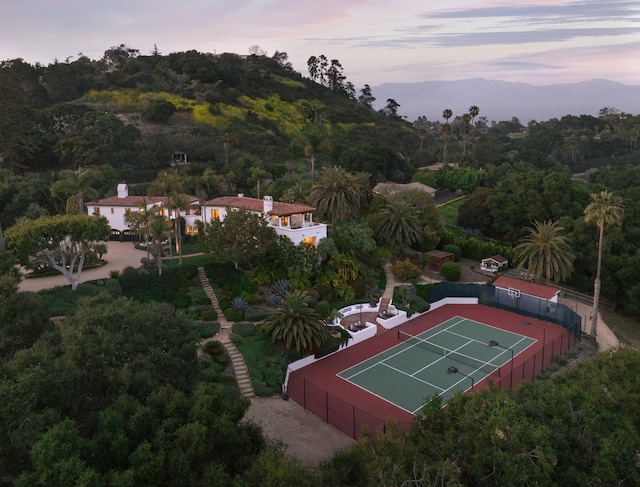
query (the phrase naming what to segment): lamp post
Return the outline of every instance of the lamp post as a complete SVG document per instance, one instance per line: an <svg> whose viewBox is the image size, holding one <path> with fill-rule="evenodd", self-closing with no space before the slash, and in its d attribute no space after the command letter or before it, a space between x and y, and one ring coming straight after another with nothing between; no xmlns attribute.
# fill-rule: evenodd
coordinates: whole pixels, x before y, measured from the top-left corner
<svg viewBox="0 0 640 487"><path fill-rule="evenodd" d="M546 337L546 328L542 326L538 325L527 320L523 320L522 325L525 326L533 326L537 328L542 329L543 333L542 359L542 364L541 371L544 372L545 359Z"/></svg>
<svg viewBox="0 0 640 487"><path fill-rule="evenodd" d="M489 347L495 347L510 351L511 353L511 362L510 383L510 393L512 393L513 372L514 364L514 350L511 348L504 346L500 345L497 341L493 340L491 340L488 344Z"/></svg>
<svg viewBox="0 0 640 487"><path fill-rule="evenodd" d="M447 374L456 374L456 373L464 376L470 379L471 381L471 389L473 392L474 388L474 378L469 375L463 373L459 371L457 367L451 366L447 368Z"/></svg>

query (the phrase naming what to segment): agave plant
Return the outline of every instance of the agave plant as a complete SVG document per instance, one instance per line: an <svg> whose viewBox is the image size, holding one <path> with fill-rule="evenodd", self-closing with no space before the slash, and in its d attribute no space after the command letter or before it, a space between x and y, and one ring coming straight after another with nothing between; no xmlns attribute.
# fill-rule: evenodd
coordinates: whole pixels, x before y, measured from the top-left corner
<svg viewBox="0 0 640 487"><path fill-rule="evenodd" d="M283 298L288 291L289 291L290 287L288 281L284 279L280 279L274 283L271 289L271 293L279 298Z"/></svg>
<svg viewBox="0 0 640 487"><path fill-rule="evenodd" d="M243 319L245 312L249 309L249 305L246 299L240 296L235 296L230 303L231 307L240 311L242 311L243 315Z"/></svg>

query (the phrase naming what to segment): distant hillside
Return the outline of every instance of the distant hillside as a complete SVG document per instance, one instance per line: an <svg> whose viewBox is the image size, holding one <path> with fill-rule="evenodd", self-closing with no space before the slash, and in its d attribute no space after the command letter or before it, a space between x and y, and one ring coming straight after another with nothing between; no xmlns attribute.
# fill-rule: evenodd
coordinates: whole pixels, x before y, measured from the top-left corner
<svg viewBox="0 0 640 487"><path fill-rule="evenodd" d="M373 94L376 98L375 107L379 109L385 106L387 99L392 98L401 105L397 113L412 121L423 115L432 121L442 120L442 110L449 108L453 111L454 117L465 113L472 104L480 107L480 116L485 116L490 121L510 120L515 116L524 124L532 120L543 121L568 115L588 115L597 116L600 109L613 106L623 112L636 115L640 113L640 86L622 84L606 80L594 80L572 84L558 84L541 86L476 78L457 81L431 81L416 83L387 83L372 87Z"/></svg>

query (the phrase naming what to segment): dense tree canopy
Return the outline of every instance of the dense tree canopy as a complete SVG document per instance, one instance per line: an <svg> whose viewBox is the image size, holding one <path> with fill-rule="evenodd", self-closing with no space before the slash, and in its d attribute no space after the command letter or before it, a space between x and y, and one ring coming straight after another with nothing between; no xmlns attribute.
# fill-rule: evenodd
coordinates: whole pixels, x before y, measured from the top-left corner
<svg viewBox="0 0 640 487"><path fill-rule="evenodd" d="M236 268L246 267L258 257L264 254L276 237L275 231L268 226L268 222L260 215L246 210L238 210L230 209L226 214L223 220L217 219L212 221L207 228L207 234L202 244L204 249L214 254L223 262L232 262Z"/></svg>

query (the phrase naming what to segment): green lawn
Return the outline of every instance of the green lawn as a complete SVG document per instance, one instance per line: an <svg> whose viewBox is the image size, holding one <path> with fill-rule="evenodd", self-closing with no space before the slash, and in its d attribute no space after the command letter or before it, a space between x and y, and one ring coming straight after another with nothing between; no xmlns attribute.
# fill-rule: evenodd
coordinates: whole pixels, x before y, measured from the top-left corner
<svg viewBox="0 0 640 487"><path fill-rule="evenodd" d="M466 198L461 198L452 201L452 202L443 205L438 208L439 213L443 224L448 227L457 227L457 220L458 210L461 205L465 202Z"/></svg>

